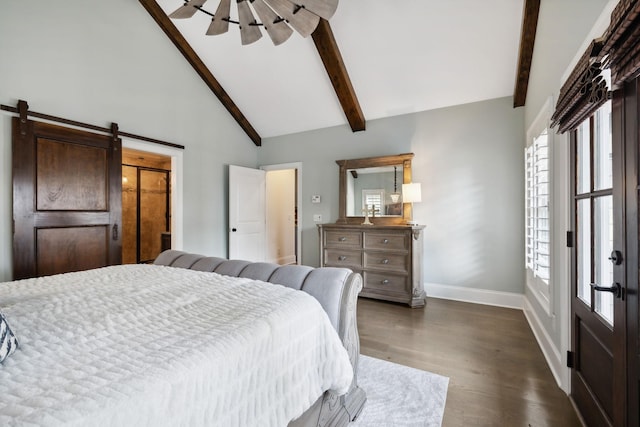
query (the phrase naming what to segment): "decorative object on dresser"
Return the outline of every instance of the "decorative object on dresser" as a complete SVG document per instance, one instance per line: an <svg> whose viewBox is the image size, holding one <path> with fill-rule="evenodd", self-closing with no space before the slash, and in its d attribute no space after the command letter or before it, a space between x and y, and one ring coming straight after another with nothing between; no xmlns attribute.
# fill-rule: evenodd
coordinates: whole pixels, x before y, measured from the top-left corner
<svg viewBox="0 0 640 427"><path fill-rule="evenodd" d="M360 296L405 303L412 307L421 307L425 305L426 295L423 285L423 234L424 226L392 225L326 224L318 225L320 234L320 265L328 267L345 267L363 275L364 283Z"/></svg>
<svg viewBox="0 0 640 427"><path fill-rule="evenodd" d="M413 203L421 202L421 183L410 183L408 184L403 184L402 189L403 201L411 205L411 211L413 215ZM413 217L408 223L410 225L417 225L417 222L413 221Z"/></svg>

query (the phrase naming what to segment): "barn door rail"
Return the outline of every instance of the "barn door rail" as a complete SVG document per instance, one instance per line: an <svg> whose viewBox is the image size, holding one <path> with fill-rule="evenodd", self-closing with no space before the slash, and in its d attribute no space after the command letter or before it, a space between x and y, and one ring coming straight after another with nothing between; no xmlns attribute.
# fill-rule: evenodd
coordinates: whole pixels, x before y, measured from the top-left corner
<svg viewBox="0 0 640 427"><path fill-rule="evenodd" d="M0 103L0 110L6 111L18 115L26 123L27 117L37 118L53 122L74 126L80 128L92 130L116 137L124 137L162 145L180 149L186 148L182 145L156 139L118 130L118 126L114 123L108 128L85 123L29 110L27 102L19 99L17 107L8 106Z"/></svg>

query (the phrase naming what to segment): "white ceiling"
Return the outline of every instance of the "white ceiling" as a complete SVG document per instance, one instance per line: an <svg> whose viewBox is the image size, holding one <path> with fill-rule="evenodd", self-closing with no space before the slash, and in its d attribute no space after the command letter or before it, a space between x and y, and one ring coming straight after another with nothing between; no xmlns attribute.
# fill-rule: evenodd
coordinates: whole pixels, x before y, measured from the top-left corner
<svg viewBox="0 0 640 427"><path fill-rule="evenodd" d="M366 120L374 119L513 95L522 16L523 0L340 0L336 13L329 21ZM256 130L264 138L348 123L311 38L303 38L295 32L287 42L275 47L266 33L253 45L241 46L238 26L231 24L229 33L217 36L205 36L211 18L199 12L192 18L173 22ZM167 15L182 5L184 0L157 0ZM219 1L212 0L204 4L206 11L215 12ZM232 6L232 20L236 11Z"/></svg>

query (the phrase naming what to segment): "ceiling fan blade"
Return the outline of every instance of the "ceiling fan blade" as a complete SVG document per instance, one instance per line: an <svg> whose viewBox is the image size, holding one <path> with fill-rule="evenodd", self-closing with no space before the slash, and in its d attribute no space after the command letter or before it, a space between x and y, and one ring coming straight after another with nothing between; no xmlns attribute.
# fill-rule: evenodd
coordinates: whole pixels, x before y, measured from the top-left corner
<svg viewBox="0 0 640 427"><path fill-rule="evenodd" d="M230 17L230 0L221 0L215 13L211 23L205 35L217 35L222 34L227 32L229 27L229 23L227 19Z"/></svg>
<svg viewBox="0 0 640 427"><path fill-rule="evenodd" d="M242 45L250 44L258 40L263 36L258 25L249 25L256 22L247 0L242 0L237 3L240 26L241 40Z"/></svg>
<svg viewBox="0 0 640 427"><path fill-rule="evenodd" d="M190 18L196 13L197 9L195 6L201 6L208 0L192 0L187 2L182 6L169 15L167 15L171 18L176 19L181 19Z"/></svg>
<svg viewBox="0 0 640 427"><path fill-rule="evenodd" d="M302 8L300 8L293 3L287 0L266 0L267 4L277 13L288 21L289 25L304 37L309 36L316 28L319 22L320 17Z"/></svg>
<svg viewBox="0 0 640 427"><path fill-rule="evenodd" d="M338 0L295 0L296 4L303 6L309 11L327 20L329 20L334 14L337 8L338 4Z"/></svg>
<svg viewBox="0 0 640 427"><path fill-rule="evenodd" d="M257 14L264 26L274 45L278 45L284 42L292 35L293 31L282 18L279 22L275 22L280 18L268 5L265 4L263 0L253 0L252 5Z"/></svg>

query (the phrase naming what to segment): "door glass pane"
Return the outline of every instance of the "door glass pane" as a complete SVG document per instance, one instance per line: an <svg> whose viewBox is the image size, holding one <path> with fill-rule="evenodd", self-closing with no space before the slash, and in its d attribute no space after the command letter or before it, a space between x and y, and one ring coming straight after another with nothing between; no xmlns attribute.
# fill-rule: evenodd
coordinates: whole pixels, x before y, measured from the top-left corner
<svg viewBox="0 0 640 427"><path fill-rule="evenodd" d="M612 187L612 149L611 116L611 101L607 101L594 115L594 184L595 190L607 189Z"/></svg>
<svg viewBox="0 0 640 427"><path fill-rule="evenodd" d="M590 133L589 120L588 120L578 127L577 132L576 168L576 194L582 194L590 191L590 163L591 159L590 154Z"/></svg>
<svg viewBox="0 0 640 427"><path fill-rule="evenodd" d="M132 166L122 165L122 260L123 264L135 264L137 261L137 168Z"/></svg>
<svg viewBox="0 0 640 427"><path fill-rule="evenodd" d="M167 187L167 173L140 169L140 262L148 262L154 260L161 251L161 237L162 233L167 231L167 202L168 198Z"/></svg>
<svg viewBox="0 0 640 427"><path fill-rule="evenodd" d="M591 290L590 286L591 280L591 218L590 199L582 199L577 201L577 296L590 307L591 305Z"/></svg>
<svg viewBox="0 0 640 427"><path fill-rule="evenodd" d="M612 196L604 196L594 199L594 216L593 220L594 236L594 282L599 285L608 287L613 285L613 263L608 259L613 248L613 221ZM613 294L608 292L595 292L595 297L594 310L602 316L609 324L613 325Z"/></svg>

